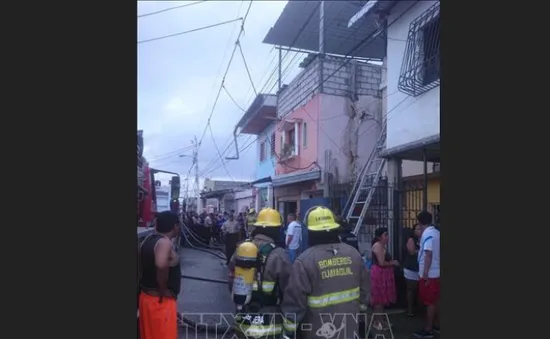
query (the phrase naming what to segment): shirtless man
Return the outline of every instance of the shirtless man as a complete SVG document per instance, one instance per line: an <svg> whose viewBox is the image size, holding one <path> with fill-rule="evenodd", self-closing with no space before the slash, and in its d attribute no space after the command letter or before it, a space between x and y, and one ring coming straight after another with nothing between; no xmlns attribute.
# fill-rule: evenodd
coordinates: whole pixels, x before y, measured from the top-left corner
<svg viewBox="0 0 550 339"><path fill-rule="evenodd" d="M140 339L177 339L177 307L176 298L180 291L181 271L178 254L174 250L172 241L179 233L179 220L176 214L170 211L158 213L155 224L156 233L149 235L142 243L138 251L139 285L140 289L139 302Z"/></svg>

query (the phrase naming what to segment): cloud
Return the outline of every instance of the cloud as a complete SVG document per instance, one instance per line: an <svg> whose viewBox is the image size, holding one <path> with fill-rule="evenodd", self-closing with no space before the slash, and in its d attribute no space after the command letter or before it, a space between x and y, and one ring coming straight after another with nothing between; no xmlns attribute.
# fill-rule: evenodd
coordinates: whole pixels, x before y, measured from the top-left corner
<svg viewBox="0 0 550 339"><path fill-rule="evenodd" d="M138 127L144 130L145 156L158 168L179 173L186 177L192 162L191 157L180 157L181 154L192 154L189 150L179 151L190 145L194 137L201 138L210 114L240 26L239 21L231 24L144 44L138 45ZM250 180L254 178L257 156L255 144L242 153L239 160L227 161L225 169L216 149L216 144L221 151L228 150L222 157L236 155L232 138L233 128L244 113L222 91L211 119L211 125L214 137L207 131L199 151L199 168L202 175L220 179ZM229 20L244 15L248 2L215 2L203 3L140 18L138 22L138 40L153 38ZM252 77L258 90L269 77L275 65L269 61L275 59L277 52L261 42L269 29L275 22L284 6L285 1L255 1L252 6L241 42ZM255 97L240 55L236 53L225 81L226 88L241 107L247 108ZM152 12L182 4L182 2L166 2L138 1L138 10L140 14ZM239 137L240 149L256 137L243 135Z"/></svg>

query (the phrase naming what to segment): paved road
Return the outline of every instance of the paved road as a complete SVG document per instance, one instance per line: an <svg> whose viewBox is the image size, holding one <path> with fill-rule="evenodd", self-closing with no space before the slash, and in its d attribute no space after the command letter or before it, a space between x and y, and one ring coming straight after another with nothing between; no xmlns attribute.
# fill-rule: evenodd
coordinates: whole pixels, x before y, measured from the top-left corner
<svg viewBox="0 0 550 339"><path fill-rule="evenodd" d="M224 313L231 314L233 311L233 304L230 297L227 284L222 284L186 279L182 279L182 291L178 298L178 312L187 313L187 317L193 321L200 322L200 317L197 313ZM193 276L221 280L227 280L228 271L224 261L208 253L188 248L181 248L180 253L183 275ZM179 339L192 339L215 338L213 334L200 333L197 335L190 330L186 332L183 328L180 332ZM220 317L216 315L204 315L201 322L211 325L220 322ZM219 338L224 337L220 333ZM227 339L232 337L226 336Z"/></svg>
<svg viewBox="0 0 550 339"><path fill-rule="evenodd" d="M188 313L188 318L196 322L200 322L198 313L223 313L230 314L233 310L233 304L230 297L227 285L193 280L182 279L182 291L178 299L178 311ZM224 261L208 253L187 248L180 248L180 256L184 275L223 280L227 280L227 270ZM398 339L414 338L411 334L422 326L422 317L410 318L401 313L390 315L390 320L393 325L393 338ZM180 329L179 339L232 339L231 335L219 332L217 336L213 333L196 333L190 330ZM216 323L221 323L220 316L214 315L203 315L202 322L212 326ZM391 338L392 333L386 331L381 334L387 339Z"/></svg>

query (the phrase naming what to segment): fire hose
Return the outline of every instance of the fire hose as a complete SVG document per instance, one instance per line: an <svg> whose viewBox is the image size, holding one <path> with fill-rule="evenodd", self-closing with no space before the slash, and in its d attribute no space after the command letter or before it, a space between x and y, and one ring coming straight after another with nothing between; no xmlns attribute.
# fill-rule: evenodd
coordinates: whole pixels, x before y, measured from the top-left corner
<svg viewBox="0 0 550 339"><path fill-rule="evenodd" d="M232 331L233 329L231 325L227 326L219 326L219 325L211 327L207 325L203 324L198 324L191 320L185 317L181 313L181 322L189 327L201 332L206 332L210 331L214 333L218 333L220 331L226 332L227 331ZM182 279L186 279L202 281L214 283L224 284L228 284L228 281L224 280L204 278L184 275L180 275Z"/></svg>
<svg viewBox="0 0 550 339"><path fill-rule="evenodd" d="M205 252L217 257L218 258L225 261L227 260L225 256L217 254L217 253L209 251L208 249L201 248L196 246L191 242L189 238L192 238L199 243L202 243L190 232L192 231L187 228L187 226L183 225L183 229L187 231L187 235L186 232L182 232L187 244L193 249ZM217 250L220 251L222 250Z"/></svg>
<svg viewBox="0 0 550 339"><path fill-rule="evenodd" d="M192 238L194 240L200 245L208 249L220 251L222 250L222 248L218 246L212 246L206 243L206 241L202 240L202 238L198 235L190 228L188 226L184 225L184 228L189 234Z"/></svg>
<svg viewBox="0 0 550 339"><path fill-rule="evenodd" d="M187 244L193 249L201 251L212 255L222 260L226 260L225 256L219 255L213 251L221 251L220 248L213 247L200 240L198 236L186 225L182 223L182 234ZM181 322L187 326L201 332L210 332L215 333L221 331L232 331L232 326L209 326L205 324L198 324L191 320L185 317L181 313ZM182 273L181 278L183 279L187 279L208 282L227 285L228 281L224 280L204 278L184 275ZM194 240L196 243L205 247L203 248L196 246L189 240Z"/></svg>

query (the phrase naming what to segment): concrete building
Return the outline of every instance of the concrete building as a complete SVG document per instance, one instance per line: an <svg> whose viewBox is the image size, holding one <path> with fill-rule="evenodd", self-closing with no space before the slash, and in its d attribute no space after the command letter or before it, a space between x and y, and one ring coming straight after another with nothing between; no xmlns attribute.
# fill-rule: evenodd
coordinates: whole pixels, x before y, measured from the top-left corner
<svg viewBox="0 0 550 339"><path fill-rule="evenodd" d="M314 204L337 206L345 194L344 188L354 181L356 174L366 161L380 136L382 124L380 83L382 75L382 65L366 61L362 54L353 59L344 56L356 39L351 28L348 33L342 26L358 8L351 2L307 2L289 1L275 24L264 39L264 43L290 48L298 48L311 51L300 65L303 69L290 83L279 90L277 98L277 121L275 127L275 147L276 159L275 174L272 178L275 205L283 215L298 211L302 215ZM338 34L348 34L348 40L339 38Z"/></svg>
<svg viewBox="0 0 550 339"><path fill-rule="evenodd" d="M252 188L251 188L239 191L236 191L234 194L236 203L236 207L235 209L236 213L244 212L247 208L253 208L255 204L256 194L256 190Z"/></svg>
<svg viewBox="0 0 550 339"><path fill-rule="evenodd" d="M200 195L202 201L201 205L204 206L211 205L218 208L218 210L222 212L226 211L237 210L237 204L235 196L235 192L250 187L250 182L213 180L206 178L204 182L204 187ZM217 204L214 202L217 201Z"/></svg>
<svg viewBox="0 0 550 339"><path fill-rule="evenodd" d="M250 184L256 188L255 193L255 202L253 207L258 210L264 207L273 207L273 191L271 183L271 179L275 173L276 154L275 153L275 133L277 96L272 94L258 94L258 95L237 124L237 128L241 134L257 135L257 152L256 179Z"/></svg>
<svg viewBox="0 0 550 339"><path fill-rule="evenodd" d="M383 108L383 115L387 125L386 149L381 154L388 159L387 170L389 184L398 187L405 195L400 202L402 225L412 227L416 213L423 209L430 211L435 215L437 222L440 209L439 188L440 130L440 86L439 17L440 5L439 1L368 1L366 5L350 19L348 27L367 26L379 26L386 45L382 86Z"/></svg>

